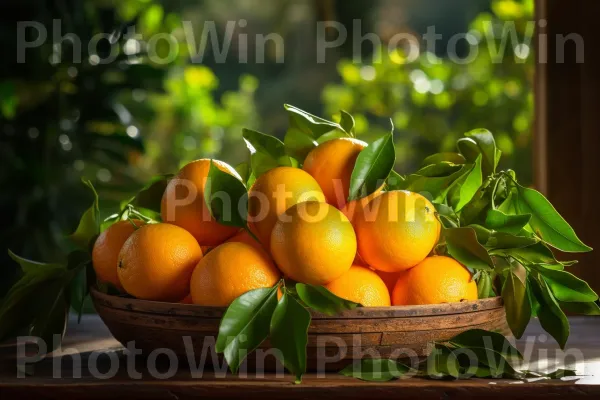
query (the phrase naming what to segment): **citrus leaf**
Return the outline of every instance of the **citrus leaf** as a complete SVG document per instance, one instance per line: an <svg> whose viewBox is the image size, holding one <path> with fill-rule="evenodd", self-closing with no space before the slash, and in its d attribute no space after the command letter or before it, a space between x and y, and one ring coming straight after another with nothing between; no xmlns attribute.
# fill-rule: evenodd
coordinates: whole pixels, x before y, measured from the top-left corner
<svg viewBox="0 0 600 400"><path fill-rule="evenodd" d="M270 339L272 346L281 352L276 355L283 358L280 360L289 371L295 375L296 379L296 383L300 383L303 375L306 370L306 349L308 338L308 330L311 320L311 315L297 300L285 290L283 295L277 304L271 319L270 330Z"/></svg>
<svg viewBox="0 0 600 400"><path fill-rule="evenodd" d="M290 125L295 127L303 133L315 139L327 133L337 129L338 130L344 131L340 125L334 122L330 121L324 119L309 113L294 106L288 104L284 104L284 108L288 113L290 117Z"/></svg>
<svg viewBox="0 0 600 400"><path fill-rule="evenodd" d="M471 329L457 335L448 341L457 347L466 348L473 348L490 349L500 354L506 358L517 357L521 359L524 358L519 351L507 340L505 336L497 332L494 332L481 329Z"/></svg>
<svg viewBox="0 0 600 400"><path fill-rule="evenodd" d="M471 201L482 185L483 181L482 173L481 156L478 156L474 164L461 185L459 191L460 195L458 203L455 207L455 211L458 212L467 204Z"/></svg>
<svg viewBox="0 0 600 400"><path fill-rule="evenodd" d="M280 166L297 167L297 162L290 157L286 152L284 143L277 138L260 132L244 128L242 131L244 140L251 154L251 167L256 177L261 175L273 168Z"/></svg>
<svg viewBox="0 0 600 400"><path fill-rule="evenodd" d="M480 299L482 299L496 296L492 288L492 281L490 276L487 271L479 271L481 272L478 281L477 279L478 297Z"/></svg>
<svg viewBox="0 0 600 400"><path fill-rule="evenodd" d="M544 268L537 268L556 299L562 302L583 302L581 303L593 302L597 300L598 296L590 287L586 282L576 277L569 272Z"/></svg>
<svg viewBox="0 0 600 400"><path fill-rule="evenodd" d="M30 335L41 338L47 345L47 351L50 352L59 347L66 328L69 305L67 300L66 291L68 281L65 275L61 279L52 281L40 288L36 293L37 302L36 306L35 315L30 325ZM55 340L53 335L59 335L60 340Z"/></svg>
<svg viewBox="0 0 600 400"><path fill-rule="evenodd" d="M519 236L508 233L502 232L493 232L486 243L485 246L491 249L505 249L522 248L530 246L537 244L539 241L536 237Z"/></svg>
<svg viewBox="0 0 600 400"><path fill-rule="evenodd" d="M314 310L332 316L346 310L351 310L360 306L359 304L354 302L343 299L337 296L324 287L311 285L309 284L297 283L295 287L299 298L309 307Z"/></svg>
<svg viewBox="0 0 600 400"><path fill-rule="evenodd" d="M534 296L539 306L536 310L537 316L543 329L551 335L558 343L561 349L564 349L570 333L570 329L569 322L554 296L545 282L541 277L537 276L528 280Z"/></svg>
<svg viewBox="0 0 600 400"><path fill-rule="evenodd" d="M426 363L426 375L432 378L445 377L451 377L457 379L460 377L460 373L461 367L457 357L452 354L452 350L443 344L435 343L434 347L427 358Z"/></svg>
<svg viewBox="0 0 600 400"><path fill-rule="evenodd" d="M465 136L476 144L482 157L482 168L484 176L488 176L494 173L499 162L501 153L497 147L493 136L491 132L485 129L476 129L466 133ZM469 162L469 157L465 156Z"/></svg>
<svg viewBox="0 0 600 400"><path fill-rule="evenodd" d="M506 315L507 322L512 332L516 338L521 338L531 318L531 307L527 292L526 279L522 280L511 269L508 274L504 283L501 294L503 299ZM518 266L524 273L525 273L523 266Z"/></svg>
<svg viewBox="0 0 600 400"><path fill-rule="evenodd" d="M499 255L512 257L526 264L553 264L558 263L550 249L543 243L539 242L530 246L519 248L504 249L492 250L491 252L495 255Z"/></svg>
<svg viewBox="0 0 600 400"><path fill-rule="evenodd" d="M22 272L26 274L28 273L32 273L36 272L36 270L44 268L55 269L53 268L64 269L64 265L56 263L44 263L26 259L15 254L9 248L8 253L11 258L20 265Z"/></svg>
<svg viewBox="0 0 600 400"><path fill-rule="evenodd" d="M269 336L270 321L277 304L277 285L272 288L260 288L245 293L233 301L222 318L216 343L215 350L219 353L223 353L231 371L235 373L246 356L258 347Z"/></svg>
<svg viewBox="0 0 600 400"><path fill-rule="evenodd" d="M564 252L585 252L593 250L584 244L577 236L572 228L562 217L545 197L540 193L533 189L526 188L518 185L518 195L516 201L516 208L520 214L531 214L532 216L529 224L538 235L548 244Z"/></svg>
<svg viewBox="0 0 600 400"><path fill-rule="evenodd" d="M411 370L411 368L399 362L390 359L374 358L363 358L363 359L356 361L342 369L339 373L344 376L351 377L366 381L383 382L393 380L399 378Z"/></svg>
<svg viewBox="0 0 600 400"><path fill-rule="evenodd" d="M494 266L493 262L486 249L478 242L475 230L470 227L444 229L444 235L448 251L451 256L464 265L475 270L491 270Z"/></svg>
<svg viewBox="0 0 600 400"><path fill-rule="evenodd" d="M355 130L355 121L352 115L347 112L341 109L340 114L341 114L340 123L341 128L347 133L352 136L354 136Z"/></svg>
<svg viewBox="0 0 600 400"><path fill-rule="evenodd" d="M452 184L458 179L468 170L468 166L463 166L460 170L448 176L442 177L426 177L414 174L408 176L402 184L400 189L407 190L419 193L422 192L429 192L436 203L443 203Z"/></svg>
<svg viewBox="0 0 600 400"><path fill-rule="evenodd" d="M81 218L77 228L75 232L69 236L72 242L82 250L89 251L93 241L100 232L100 220L98 200L98 195L90 180L82 179L83 184L90 188L93 194L93 203L84 213Z"/></svg>
<svg viewBox="0 0 600 400"><path fill-rule="evenodd" d="M465 158L461 154L452 152L442 152L426 157L423 161L421 165L423 167L434 164L442 163L443 162L447 162L455 164L465 164L466 162Z"/></svg>
<svg viewBox="0 0 600 400"><path fill-rule="evenodd" d="M386 180L385 186L385 190L388 191L397 190L401 190L403 187L405 181L405 177L404 177L398 173L396 171L392 170Z"/></svg>
<svg viewBox="0 0 600 400"><path fill-rule="evenodd" d="M392 170L395 163L395 152L392 133L389 133L371 143L359 153L351 175L348 201L355 200L369 195L376 191L383 183L389 175Z"/></svg>
<svg viewBox="0 0 600 400"><path fill-rule="evenodd" d="M284 142L286 153L292 157L302 162L306 157L311 150L317 147L318 143L312 137L293 127L290 127L286 133L284 137Z"/></svg>
<svg viewBox="0 0 600 400"><path fill-rule="evenodd" d="M421 168L414 174L427 177L442 177L450 175L456 172L462 168L462 165L455 164L447 162L441 162L437 164L431 164Z"/></svg>
<svg viewBox="0 0 600 400"><path fill-rule="evenodd" d="M577 303L571 302L560 302L561 308L571 313L583 315L600 315L600 307L598 302Z"/></svg>
<svg viewBox="0 0 600 400"><path fill-rule="evenodd" d="M204 199L206 204L210 210L213 218L221 224L243 228L246 227L248 195L246 188L242 182L228 173L223 171L211 162L211 164L204 191Z"/></svg>
<svg viewBox="0 0 600 400"><path fill-rule="evenodd" d="M490 209L487 213L485 221L485 226L494 230L511 234L518 234L529 222L531 218L531 214L515 215L510 215L498 210Z"/></svg>
<svg viewBox="0 0 600 400"><path fill-rule="evenodd" d="M156 212L160 214L162 197L164 193L169 181L173 176L173 174L167 174L152 178L150 182L145 187L139 191L129 203L138 208L144 208Z"/></svg>

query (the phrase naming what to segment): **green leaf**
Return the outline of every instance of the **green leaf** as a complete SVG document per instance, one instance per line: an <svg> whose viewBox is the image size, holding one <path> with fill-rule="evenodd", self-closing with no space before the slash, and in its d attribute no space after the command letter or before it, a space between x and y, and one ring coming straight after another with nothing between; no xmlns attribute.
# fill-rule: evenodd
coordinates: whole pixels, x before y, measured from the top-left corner
<svg viewBox="0 0 600 400"><path fill-rule="evenodd" d="M491 270L494 266L493 262L486 249L478 242L475 230L469 227L445 229L444 234L447 246L448 252L451 256L464 265L475 270Z"/></svg>
<svg viewBox="0 0 600 400"><path fill-rule="evenodd" d="M479 279L477 280L478 294L478 298L481 299L487 298L495 296L492 286L492 280L490 274L486 271L480 271Z"/></svg>
<svg viewBox="0 0 600 400"><path fill-rule="evenodd" d="M494 230L511 234L518 234L529 222L531 218L531 214L515 215L510 215L498 210L490 209L487 213L485 221L485 226Z"/></svg>
<svg viewBox="0 0 600 400"><path fill-rule="evenodd" d="M465 158L461 154L452 152L442 152L426 157L423 161L421 165L423 167L434 164L442 163L443 162L447 162L455 164L465 164L466 162Z"/></svg>
<svg viewBox="0 0 600 400"><path fill-rule="evenodd" d="M593 250L581 242L571 227L562 217L545 197L540 193L533 189L526 188L518 185L518 195L516 201L516 208L520 214L532 214L530 225L537 234L548 244L562 251L569 252L585 252Z"/></svg>
<svg viewBox="0 0 600 400"><path fill-rule="evenodd" d="M242 182L235 177L223 171L217 167L211 161L211 164L204 191L204 199L211 212L211 215L221 224L243 228L246 227L248 195L246 188Z"/></svg>
<svg viewBox="0 0 600 400"><path fill-rule="evenodd" d="M251 154L251 167L256 178L273 168L281 166L296 167L297 163L286 152L284 143L277 138L260 132L244 128L242 131L244 140Z"/></svg>
<svg viewBox="0 0 600 400"><path fill-rule="evenodd" d="M272 346L280 351L281 361L288 370L296 376L296 383L300 383L303 375L306 370L306 349L308 337L308 330L311 320L311 315L297 300L285 290L283 295L279 301L272 316L270 328L270 338Z"/></svg>
<svg viewBox="0 0 600 400"><path fill-rule="evenodd" d="M512 332L516 338L521 338L531 318L531 307L528 296L526 284L527 280L521 278L515 274L514 270L511 269L508 274L504 283L501 294L503 299L506 315L507 322ZM527 274L522 266L517 266L522 270L522 274Z"/></svg>
<svg viewBox="0 0 600 400"><path fill-rule="evenodd" d="M543 329L551 335L558 343L561 349L564 349L569 336L570 330L569 322L554 296L545 282L540 276L534 276L534 278L529 280L532 291L535 298L539 305L537 309L537 316Z"/></svg>
<svg viewBox="0 0 600 400"><path fill-rule="evenodd" d="M540 241L535 237L519 236L508 233L502 232L493 232L485 245L487 247L491 249L506 249L521 248L531 246L536 244Z"/></svg>
<svg viewBox="0 0 600 400"><path fill-rule="evenodd" d="M20 265L22 272L26 274L29 273L35 273L39 269L52 269L56 268L60 269L64 269L64 266L62 264L54 263L44 263L26 259L15 254L9 248L8 253L11 258Z"/></svg>
<svg viewBox="0 0 600 400"><path fill-rule="evenodd" d="M334 122L326 120L311 114L291 105L285 104L284 107L288 113L289 117L289 127L284 138L286 153L300 161L304 160L306 156L317 144L316 140L322 136L334 130L344 131L340 125Z"/></svg>
<svg viewBox="0 0 600 400"><path fill-rule="evenodd" d="M35 314L30 326L30 335L39 337L46 342L48 352L55 350L60 345L66 326L69 306L66 294L66 288L67 282L65 275L61 279L49 282L36 292L37 301L35 307ZM60 340L54 340L54 335L60 335Z"/></svg>
<svg viewBox="0 0 600 400"><path fill-rule="evenodd" d="M223 353L231 371L235 373L247 355L256 349L269 335L271 317L277 305L277 285L272 288L260 288L245 293L233 301L222 318L219 329L219 333L215 348L218 353Z"/></svg>
<svg viewBox="0 0 600 400"><path fill-rule="evenodd" d="M400 189L407 190L419 193L422 192L429 192L436 203L443 203L452 184L463 175L468 168L467 166L463 166L460 170L446 177L426 177L414 174L408 176L405 180Z"/></svg>
<svg viewBox="0 0 600 400"><path fill-rule="evenodd" d="M316 311L324 313L332 316L346 310L351 310L360 306L359 304L354 302L343 299L337 296L324 287L311 285L310 284L296 283L296 291L299 297L307 306Z"/></svg>
<svg viewBox="0 0 600 400"><path fill-rule="evenodd" d="M359 153L351 175L348 201L355 200L369 195L376 191L383 183L389 175L392 170L395 163L395 152L393 140L393 135L389 133L371 143Z"/></svg>
<svg viewBox="0 0 600 400"><path fill-rule="evenodd" d="M98 199L98 195L91 182L86 179L82 179L83 184L87 186L93 193L93 202L90 208L86 210L82 216L75 232L69 236L72 242L82 250L89 251L93 244L92 242L100 232L100 222Z"/></svg>
<svg viewBox="0 0 600 400"><path fill-rule="evenodd" d="M434 347L427 358L426 362L426 375L433 378L442 377L451 377L457 379L460 377L460 373L461 367L457 357L452 353L451 349L444 345L436 342Z"/></svg>
<svg viewBox="0 0 600 400"><path fill-rule="evenodd" d="M404 177L398 173L396 171L392 170L386 180L385 186L385 190L387 191L398 190L402 190L405 181L405 177Z"/></svg>
<svg viewBox="0 0 600 400"><path fill-rule="evenodd" d="M447 162L443 162L436 164L431 164L421 168L414 174L427 177L442 177L450 175L462 169L462 165L455 164Z"/></svg>
<svg viewBox="0 0 600 400"><path fill-rule="evenodd" d="M464 181L460 186L460 190L459 191L460 195L458 203L455 207L455 211L458 212L466 205L471 201L482 185L483 181L482 173L481 156L478 156L473 166L467 175Z"/></svg>
<svg viewBox="0 0 600 400"><path fill-rule="evenodd" d="M492 250L493 255L510 256L526 264L553 264L558 263L550 249L544 244L539 242L530 246L519 248L504 249Z"/></svg>
<svg viewBox="0 0 600 400"><path fill-rule="evenodd" d="M471 329L457 335L448 341L457 347L468 348L473 348L490 349L502 355L503 357L508 358L517 357L521 359L523 358L520 352L507 340L505 336L497 332L488 331L481 329Z"/></svg>
<svg viewBox="0 0 600 400"><path fill-rule="evenodd" d="M355 132L355 121L352 115L347 112L343 110L340 111L341 116L340 123L341 128L347 133L352 136L354 136Z"/></svg>
<svg viewBox="0 0 600 400"><path fill-rule="evenodd" d="M236 171L240 176L247 187L248 187L252 186L247 184L248 181L252 172L251 165L247 162L243 162L238 164L234 167Z"/></svg>
<svg viewBox="0 0 600 400"><path fill-rule="evenodd" d="M466 138L459 140L471 139L476 145L480 154L482 155L482 167L484 176L488 176L494 173L499 162L501 153L497 147L492 133L485 129L476 129L469 132L465 133ZM468 161L470 161L471 153L469 158L464 152L463 154ZM471 152L473 149L472 145L469 145Z"/></svg>
<svg viewBox="0 0 600 400"><path fill-rule="evenodd" d="M89 292L88 287L87 270L87 266L83 266L78 268L74 278L73 278L69 284L68 292L69 294L69 302L74 311L77 313L78 318L78 322L80 322L82 317L84 304L86 299Z"/></svg>
<svg viewBox="0 0 600 400"><path fill-rule="evenodd" d="M598 302L577 303L569 302L560 302L560 307L568 312L583 315L600 315L600 307Z"/></svg>
<svg viewBox="0 0 600 400"><path fill-rule="evenodd" d="M401 363L390 359L376 358L364 358L354 362L340 371L340 374L349 377L353 377L364 381L383 382L393 380L399 378L411 370L411 368Z"/></svg>
<svg viewBox="0 0 600 400"><path fill-rule="evenodd" d="M590 287L586 282L578 278L569 272L544 268L537 268L556 299L562 302L583 302L581 303L593 302L597 300L598 296Z"/></svg>
<svg viewBox="0 0 600 400"><path fill-rule="evenodd" d="M156 176L142 189L141 189L129 203L135 207L147 209L156 212L160 214L162 197L169 181L173 176L173 174L168 174L166 175Z"/></svg>

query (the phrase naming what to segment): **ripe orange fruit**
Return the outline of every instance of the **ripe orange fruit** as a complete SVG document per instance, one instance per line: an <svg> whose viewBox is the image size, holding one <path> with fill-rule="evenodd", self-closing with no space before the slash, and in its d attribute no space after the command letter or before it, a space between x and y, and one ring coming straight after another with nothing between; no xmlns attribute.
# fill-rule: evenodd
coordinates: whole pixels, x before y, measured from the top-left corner
<svg viewBox="0 0 600 400"><path fill-rule="evenodd" d="M127 293L141 299L161 301L178 302L188 294L190 278L195 267L202 257L202 251L196 240L188 231L175 225L163 223L145 225L135 231L124 244L119 254L118 269L119 280Z"/></svg>
<svg viewBox="0 0 600 400"><path fill-rule="evenodd" d="M204 198L204 190L211 163L210 159L199 159L184 166L168 184L162 198L161 209L161 216L163 221L179 226L190 232L202 246L216 246L235 234L239 228L223 225L216 222L210 213L210 209L206 206ZM219 169L241 180L236 171L226 163L216 160L211 160Z"/></svg>
<svg viewBox="0 0 600 400"><path fill-rule="evenodd" d="M357 158L359 154L368 144L358 139L350 138L337 138L325 142L313 149L307 156L303 165L303 169L316 179L322 190L328 203L340 208L344 206L349 194L350 179Z"/></svg>
<svg viewBox="0 0 600 400"><path fill-rule="evenodd" d="M435 208L426 198L419 194L406 191L392 191L383 193L372 200L366 207L359 209L353 221L358 241L358 251L365 262L374 269L389 272L397 272L405 270L414 266L423 260L432 251L438 240L441 226L435 215Z"/></svg>
<svg viewBox="0 0 600 400"><path fill-rule="evenodd" d="M247 244L257 248L263 251L265 251L261 244L249 234L246 230L242 229L236 234L232 237L227 240L226 242L239 242Z"/></svg>
<svg viewBox="0 0 600 400"><path fill-rule="evenodd" d="M388 290L390 294L391 295L401 273L402 272L387 272L375 270L377 274L383 281L388 289Z"/></svg>
<svg viewBox="0 0 600 400"><path fill-rule="evenodd" d="M338 210L329 204L311 201L297 204L289 208L276 223L271 235L271 254L284 275L297 281L310 284L321 285L328 283L338 278L350 268L354 259L356 251L356 237L352 226L348 219Z"/></svg>
<svg viewBox="0 0 600 400"><path fill-rule="evenodd" d="M260 288L265 288L274 286L280 278L280 273L266 253L254 246L239 242L227 242L210 251L198 264L193 273L190 286L193 303L206 306L227 306L238 297L248 291Z"/></svg>
<svg viewBox="0 0 600 400"><path fill-rule="evenodd" d="M339 297L358 303L366 307L391 306L390 294L384 282L375 272L368 268L360 266L354 265L341 276L333 281L325 285L327 289Z"/></svg>
<svg viewBox="0 0 600 400"><path fill-rule="evenodd" d="M441 256L433 256L427 258L413 268L401 273L392 293L392 305L401 305L438 304L444 303L457 302L464 300L477 300L478 296L476 282L472 280L471 273L462 265L452 258Z"/></svg>
<svg viewBox="0 0 600 400"><path fill-rule="evenodd" d="M119 253L125 242L135 231L137 226L142 226L143 222L139 220L132 220L130 221L118 221L112 225L99 235L94 244L92 252L92 263L98 280L102 282L106 282L111 284L121 291L124 290L119 280L117 272L117 268Z"/></svg>
<svg viewBox="0 0 600 400"><path fill-rule="evenodd" d="M249 223L250 227L266 249L270 249L270 239L272 230L280 215L295 204L311 200L320 201L326 201L318 182L311 176L301 169L289 167L276 167L258 177L249 191L248 208Z"/></svg>

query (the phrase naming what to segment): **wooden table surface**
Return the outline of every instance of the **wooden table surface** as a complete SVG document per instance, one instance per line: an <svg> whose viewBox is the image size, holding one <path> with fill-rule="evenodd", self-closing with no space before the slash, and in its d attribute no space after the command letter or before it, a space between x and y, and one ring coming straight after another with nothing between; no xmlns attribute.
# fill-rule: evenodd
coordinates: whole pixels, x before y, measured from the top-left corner
<svg viewBox="0 0 600 400"><path fill-rule="evenodd" d="M144 358L135 364L135 370L142 375L136 379L128 371L122 346L114 340L101 320L95 316L84 316L81 325L71 319L61 352L38 363L23 377L19 378L16 363L16 348L8 343L0 347L0 400L25 396L42 399L87 398L108 398L181 399L197 397L220 398L282 398L289 399L348 398L395 398L399 397L444 398L484 397L509 399L558 397L565 395L569 398L590 395L597 397L600 393L600 317L571 317L571 337L564 353L543 331L536 321L532 321L526 333L517 345L529 362L528 369L537 371L559 367L575 368L580 376L561 380L535 380L521 381L478 379L453 381L413 378L381 383L365 382L331 373L321 376L309 373L300 385L295 385L290 376L278 376L269 373L244 378L228 375L225 378L213 372L201 372L201 377L192 377L186 360L177 361L179 366L170 379L161 379L151 376ZM81 377L74 377L73 358L74 353L81 359L82 370ZM157 363L158 373L166 373L169 365ZM98 379L101 374L115 375L108 379Z"/></svg>

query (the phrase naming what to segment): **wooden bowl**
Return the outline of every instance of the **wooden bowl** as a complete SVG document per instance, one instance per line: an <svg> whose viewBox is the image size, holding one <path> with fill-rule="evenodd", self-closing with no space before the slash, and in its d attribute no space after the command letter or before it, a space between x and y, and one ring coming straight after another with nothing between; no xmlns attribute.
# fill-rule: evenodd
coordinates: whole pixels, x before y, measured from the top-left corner
<svg viewBox="0 0 600 400"><path fill-rule="evenodd" d="M364 356L394 357L427 356L431 341L445 341L466 330L476 328L499 331L506 335L510 334L505 318L505 311L500 296L482 300L432 305L359 308L333 316L312 312L312 320L308 333L307 362L309 370L319 369L332 370ZM167 348L181 356L186 356L186 347L184 337L188 336L196 357L200 356L203 346L208 346L210 351L214 352L213 346L218 334L219 324L225 308L207 307L196 305L149 301L104 294L92 288L91 293L96 310L115 338L124 345L135 340L135 346L146 354L157 348ZM265 351L269 348L268 340L259 347ZM266 369L272 368L262 353Z"/></svg>

